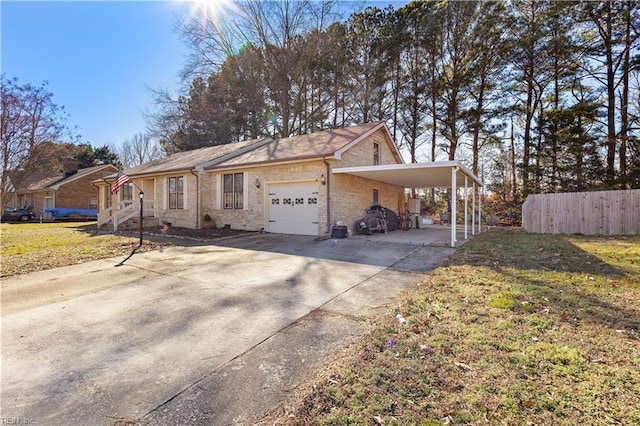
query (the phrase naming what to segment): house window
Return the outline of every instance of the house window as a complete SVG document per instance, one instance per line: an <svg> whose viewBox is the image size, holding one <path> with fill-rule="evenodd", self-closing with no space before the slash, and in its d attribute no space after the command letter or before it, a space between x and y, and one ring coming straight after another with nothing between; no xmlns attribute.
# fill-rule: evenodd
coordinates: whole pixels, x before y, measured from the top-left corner
<svg viewBox="0 0 640 426"><path fill-rule="evenodd" d="M379 198L378 189L373 189L373 196L372 198L373 204L378 204L379 202Z"/></svg>
<svg viewBox="0 0 640 426"><path fill-rule="evenodd" d="M103 190L103 199L105 200L105 204L104 209L110 208L111 206L111 195L110 188L109 186L105 186Z"/></svg>
<svg viewBox="0 0 640 426"><path fill-rule="evenodd" d="M223 193L224 209L244 209L243 201L244 193L243 186L244 182L243 177L243 173L236 173L232 174L223 174Z"/></svg>
<svg viewBox="0 0 640 426"><path fill-rule="evenodd" d="M34 194L20 194L18 197L18 206L15 207L27 206L29 208L33 209L34 203L35 203L35 199Z"/></svg>
<svg viewBox="0 0 640 426"><path fill-rule="evenodd" d="M44 197L43 204L43 208L45 209L54 208L53 197L52 197L46 196L48 197Z"/></svg>
<svg viewBox="0 0 640 426"><path fill-rule="evenodd" d="M379 165L380 163L380 147L378 143L374 143L373 146L373 165Z"/></svg>
<svg viewBox="0 0 640 426"><path fill-rule="evenodd" d="M128 200L132 200L133 198L133 184L130 182L125 184L121 187L122 191L122 199L123 201Z"/></svg>
<svg viewBox="0 0 640 426"><path fill-rule="evenodd" d="M169 209L184 209L184 179L181 175L180 177L172 177L168 179L169 187Z"/></svg>
<svg viewBox="0 0 640 426"><path fill-rule="evenodd" d="M89 202L88 208L91 209L98 209L98 200L96 199L90 199Z"/></svg>

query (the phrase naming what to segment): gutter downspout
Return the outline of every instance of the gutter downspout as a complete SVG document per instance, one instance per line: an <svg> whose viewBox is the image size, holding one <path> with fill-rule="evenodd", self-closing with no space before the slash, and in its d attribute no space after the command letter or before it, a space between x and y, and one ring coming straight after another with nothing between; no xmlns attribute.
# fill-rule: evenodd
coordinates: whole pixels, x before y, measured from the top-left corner
<svg viewBox="0 0 640 426"><path fill-rule="evenodd" d="M325 230L326 228L326 233L330 233L331 215L331 199L330 184L331 180L330 178L331 174L330 173L330 164L327 162L325 157L323 157L322 160L326 167L326 179L327 195L326 199L327 209L326 225Z"/></svg>
<svg viewBox="0 0 640 426"><path fill-rule="evenodd" d="M200 229L200 221L201 213L200 208L201 204L200 199L201 195L200 186L199 173L197 174L193 172L197 169L192 169L191 168L190 173L196 177L196 210L197 214L196 221L196 229Z"/></svg>

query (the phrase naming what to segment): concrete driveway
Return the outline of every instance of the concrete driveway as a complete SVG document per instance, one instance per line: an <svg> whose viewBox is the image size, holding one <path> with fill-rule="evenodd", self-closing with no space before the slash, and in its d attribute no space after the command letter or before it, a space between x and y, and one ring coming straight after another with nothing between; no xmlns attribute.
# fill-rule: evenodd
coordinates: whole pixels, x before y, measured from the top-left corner
<svg viewBox="0 0 640 426"><path fill-rule="evenodd" d="M115 267L120 258L45 271L2 281L2 346L1 417L21 419L22 423L108 425L119 419L141 419L152 424L235 424L249 421L280 400L288 388L298 383L329 351L363 331L363 318L391 303L399 292L416 284L423 272L444 261L454 249L421 247L353 239L316 241L310 237L263 234L223 241L210 245L172 248L135 255L122 266Z"/></svg>

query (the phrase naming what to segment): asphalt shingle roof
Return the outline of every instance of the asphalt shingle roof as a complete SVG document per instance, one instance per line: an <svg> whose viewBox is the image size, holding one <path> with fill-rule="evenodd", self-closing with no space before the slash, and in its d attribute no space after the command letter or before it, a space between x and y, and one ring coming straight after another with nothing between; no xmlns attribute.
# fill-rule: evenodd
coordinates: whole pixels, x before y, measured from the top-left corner
<svg viewBox="0 0 640 426"><path fill-rule="evenodd" d="M108 168L108 165L101 165L80 169L75 173L65 178L64 175L58 174L54 176L49 176L39 177L38 180L32 181L24 188L19 188L22 190L34 191L52 188L57 190L59 186L63 185L78 178L88 175L102 169Z"/></svg>
<svg viewBox="0 0 640 426"><path fill-rule="evenodd" d="M274 140L269 143L250 151L205 168L210 169L223 167L269 163L273 162L330 156L353 141L381 124L381 121L348 127L335 129L309 134Z"/></svg>
<svg viewBox="0 0 640 426"><path fill-rule="evenodd" d="M251 140L207 147L189 151L179 152L168 157L152 161L130 169L126 169L125 173L130 176L165 173L175 171L190 170L200 165L205 164L219 158L265 140L263 139L254 139Z"/></svg>
<svg viewBox="0 0 640 426"><path fill-rule="evenodd" d="M31 182L23 188L20 188L20 190L27 190L31 191L44 189L57 182L64 178L60 175L52 176L43 177L33 182Z"/></svg>
<svg viewBox="0 0 640 426"><path fill-rule="evenodd" d="M208 170L220 167L230 167L283 161L298 160L330 156L353 141L379 126L383 122L374 122L291 137L277 140L265 139L257 139L207 147L189 151L180 152L165 158L152 161L124 171L129 177L167 173L190 170L200 166ZM109 178L115 178L114 174Z"/></svg>

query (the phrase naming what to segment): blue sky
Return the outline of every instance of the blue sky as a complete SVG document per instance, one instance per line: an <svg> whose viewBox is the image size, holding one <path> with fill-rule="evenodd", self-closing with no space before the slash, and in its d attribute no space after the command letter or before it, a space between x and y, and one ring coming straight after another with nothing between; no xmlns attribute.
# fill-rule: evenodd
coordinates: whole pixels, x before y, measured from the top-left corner
<svg viewBox="0 0 640 426"><path fill-rule="evenodd" d="M116 145L137 133L146 131L142 112L153 110L152 97L147 88L167 88L174 91L179 87L178 75L189 52L174 31L176 13L187 6L182 2L130 1L99 2L95 1L4 1L0 3L1 23L1 70L7 78L17 77L20 82L39 85L46 80L55 103L63 105L70 116L68 123L70 127L78 126L82 141L89 141L93 146Z"/></svg>
<svg viewBox="0 0 640 426"><path fill-rule="evenodd" d="M175 93L180 89L179 75L189 51L174 32L176 15L191 5L182 1L12 1L0 0L1 51L0 70L7 78L17 77L21 83L42 84L45 80L56 104L64 106L69 116L68 124L72 129L77 126L81 142L89 142L94 146L110 145L116 147L124 140L146 131L143 113L154 111L153 98L147 87L155 89L163 88ZM382 8L389 3L401 4L406 2L367 1ZM351 6L364 3L359 1Z"/></svg>

